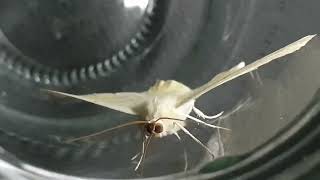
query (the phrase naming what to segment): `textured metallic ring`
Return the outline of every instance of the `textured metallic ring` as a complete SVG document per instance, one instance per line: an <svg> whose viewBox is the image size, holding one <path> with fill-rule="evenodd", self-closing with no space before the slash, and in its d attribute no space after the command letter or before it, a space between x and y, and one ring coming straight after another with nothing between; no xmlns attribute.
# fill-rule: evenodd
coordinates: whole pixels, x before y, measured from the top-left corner
<svg viewBox="0 0 320 180"><path fill-rule="evenodd" d="M142 54L147 50L157 37L161 29L163 19L159 18L162 11L162 2L155 0L149 3L140 27L138 32L134 35L126 45L109 57L97 63L69 70L59 70L36 64L30 62L30 58L22 55L18 55L5 45L0 45L0 65L3 65L13 72L24 78L40 84L56 86L68 86L89 80L96 79L103 77L108 77L119 69L129 60Z"/></svg>

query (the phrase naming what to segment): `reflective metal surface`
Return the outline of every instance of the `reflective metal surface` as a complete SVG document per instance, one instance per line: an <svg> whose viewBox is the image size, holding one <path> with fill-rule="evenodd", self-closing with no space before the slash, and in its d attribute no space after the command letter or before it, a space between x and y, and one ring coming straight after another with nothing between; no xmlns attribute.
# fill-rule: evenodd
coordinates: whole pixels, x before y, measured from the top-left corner
<svg viewBox="0 0 320 180"><path fill-rule="evenodd" d="M67 69L89 65L103 60L125 46L138 31L143 21L147 11L148 5L148 1L130 1L126 0L106 1L95 0L79 3L76 1L64 0L52 1L46 0L42 1L38 0L18 1L2 0L0 9L1 13L1 29L9 40L13 43L15 47L25 55L31 57L33 62L50 68Z"/></svg>

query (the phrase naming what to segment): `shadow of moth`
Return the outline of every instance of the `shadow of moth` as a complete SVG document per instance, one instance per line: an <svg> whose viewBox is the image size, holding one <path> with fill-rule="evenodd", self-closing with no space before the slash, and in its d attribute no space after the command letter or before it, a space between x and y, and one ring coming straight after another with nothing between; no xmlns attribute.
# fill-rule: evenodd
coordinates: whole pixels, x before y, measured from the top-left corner
<svg viewBox="0 0 320 180"><path fill-rule="evenodd" d="M67 142L70 142L97 136L110 131L127 126L134 125L143 125L145 130L145 138L140 155L140 159L135 169L137 171L145 156L147 148L152 138L159 138L170 135L175 135L180 140L178 133L180 130L189 136L200 145L213 155L213 152L186 129L186 120L191 120L209 127L227 130L229 129L209 124L199 119L213 119L219 117L223 112L213 116L206 115L195 107L195 101L204 94L217 87L240 76L253 71L264 65L298 50L307 44L315 35L308 35L270 54L247 65L243 62L226 71L220 73L216 75L208 82L198 88L192 89L180 82L172 80L162 80L158 81L146 91L140 92L99 93L84 95L74 95L55 91L47 90L51 93L62 95L78 99L125 113L140 116L143 120L130 122L102 131L90 135L72 139ZM193 110L200 118L189 115Z"/></svg>

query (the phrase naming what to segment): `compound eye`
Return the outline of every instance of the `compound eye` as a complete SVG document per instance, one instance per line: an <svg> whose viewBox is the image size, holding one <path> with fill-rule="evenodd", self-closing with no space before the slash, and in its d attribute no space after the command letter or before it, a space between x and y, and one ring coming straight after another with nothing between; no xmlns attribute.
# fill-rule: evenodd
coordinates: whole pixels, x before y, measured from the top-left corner
<svg viewBox="0 0 320 180"><path fill-rule="evenodd" d="M155 124L154 128L154 132L158 134L162 133L163 131L163 125L160 123L156 123L158 124Z"/></svg>
<svg viewBox="0 0 320 180"><path fill-rule="evenodd" d="M151 124L146 124L145 128L146 128L147 133L152 134L153 134L153 133L155 126L152 122Z"/></svg>

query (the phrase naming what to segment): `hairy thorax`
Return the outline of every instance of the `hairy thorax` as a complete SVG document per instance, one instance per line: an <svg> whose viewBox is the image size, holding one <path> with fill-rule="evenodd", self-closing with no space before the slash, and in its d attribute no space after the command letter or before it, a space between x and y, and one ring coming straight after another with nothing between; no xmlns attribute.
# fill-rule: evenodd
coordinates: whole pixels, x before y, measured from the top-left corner
<svg viewBox="0 0 320 180"><path fill-rule="evenodd" d="M181 129L176 125L176 123L181 124L179 125L185 126L185 122L186 116L191 112L194 105L194 99L178 107L177 106L177 100L179 96L191 91L191 89L181 83L171 80L166 81L159 81L153 86L149 89L148 93L153 94L153 98L148 101L147 105L147 109L146 120L152 122L156 121L163 126L163 132L156 135L156 136L161 137L175 133ZM176 118L178 120L172 120Z"/></svg>

